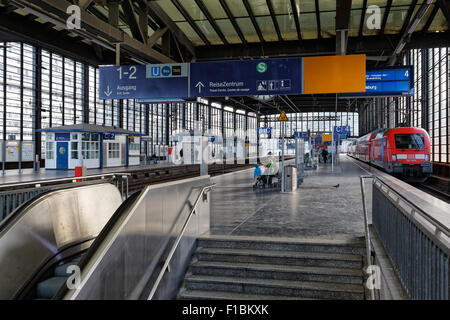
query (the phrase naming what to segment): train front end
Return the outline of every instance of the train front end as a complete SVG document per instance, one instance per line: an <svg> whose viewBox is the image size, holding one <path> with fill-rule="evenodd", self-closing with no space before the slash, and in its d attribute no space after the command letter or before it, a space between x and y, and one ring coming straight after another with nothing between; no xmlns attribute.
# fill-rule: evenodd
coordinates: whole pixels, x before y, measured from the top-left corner
<svg viewBox="0 0 450 320"><path fill-rule="evenodd" d="M432 173L432 169L430 143L430 139L428 133L424 130L420 128L397 128L388 130L384 136L387 137L388 143L386 146L387 155L386 159L386 163L388 171L405 179L412 181L425 181Z"/></svg>

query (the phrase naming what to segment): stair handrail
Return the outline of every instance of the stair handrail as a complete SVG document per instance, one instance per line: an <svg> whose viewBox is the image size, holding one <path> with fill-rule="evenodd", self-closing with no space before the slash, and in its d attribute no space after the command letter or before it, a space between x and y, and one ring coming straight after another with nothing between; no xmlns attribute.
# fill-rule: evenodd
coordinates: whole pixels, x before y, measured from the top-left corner
<svg viewBox="0 0 450 320"><path fill-rule="evenodd" d="M169 265L174 254L183 236L193 214L195 214L198 204L201 198L205 192L213 188L216 184L214 183L206 186L203 186L193 205L191 207L190 211L186 220L170 251L156 280L148 296L147 300L151 300L156 292L157 289L167 269L170 271Z"/></svg>
<svg viewBox="0 0 450 320"><path fill-rule="evenodd" d="M364 179L373 179L373 175L363 175L361 176L360 177L360 181L362 197L363 210L364 218L365 238L366 248L366 259L367 267L371 266L372 265L371 260L371 252L370 239L369 226L367 213L366 206L365 192L364 183ZM375 291L373 286L370 286L370 288L368 288L370 292L370 296L371 300L375 300Z"/></svg>

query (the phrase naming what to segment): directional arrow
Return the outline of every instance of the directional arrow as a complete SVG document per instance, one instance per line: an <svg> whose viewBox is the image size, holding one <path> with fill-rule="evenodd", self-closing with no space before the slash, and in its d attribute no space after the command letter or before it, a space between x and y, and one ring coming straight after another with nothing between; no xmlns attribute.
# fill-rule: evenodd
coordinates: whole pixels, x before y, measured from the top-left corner
<svg viewBox="0 0 450 320"><path fill-rule="evenodd" d="M202 82L199 81L196 85L195 87L197 87L199 91L200 94L201 92L202 87L206 87L205 86Z"/></svg>
<svg viewBox="0 0 450 320"><path fill-rule="evenodd" d="M110 87L108 84L107 89L108 90L103 92L107 95L106 96L110 97L109 96L114 92L110 91Z"/></svg>

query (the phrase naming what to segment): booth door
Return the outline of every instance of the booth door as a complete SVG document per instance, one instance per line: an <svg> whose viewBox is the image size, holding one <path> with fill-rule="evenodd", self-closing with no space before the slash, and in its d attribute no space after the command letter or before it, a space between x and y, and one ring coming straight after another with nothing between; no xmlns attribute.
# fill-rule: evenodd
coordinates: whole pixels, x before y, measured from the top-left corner
<svg viewBox="0 0 450 320"><path fill-rule="evenodd" d="M68 142L57 142L57 169L68 169Z"/></svg>

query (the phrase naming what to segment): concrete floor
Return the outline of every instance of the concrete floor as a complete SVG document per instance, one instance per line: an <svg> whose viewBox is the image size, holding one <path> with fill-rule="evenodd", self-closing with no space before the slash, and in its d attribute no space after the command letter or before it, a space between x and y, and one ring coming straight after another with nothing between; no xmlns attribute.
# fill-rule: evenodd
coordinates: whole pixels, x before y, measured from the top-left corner
<svg viewBox="0 0 450 320"><path fill-rule="evenodd" d="M339 163L331 173L331 164L319 164L318 169L311 171L305 171L304 182L296 192L282 194L278 191L267 189L254 191L252 187L253 181L253 169L241 171L222 176L213 177L213 181L218 185L212 191L211 218L211 234L227 234L245 236L294 237L304 238L345 239L364 236L364 223L361 192L359 176L368 174L362 168L357 166L346 155L341 155ZM371 180L365 183L367 196L366 200L370 224L371 201ZM333 187L339 183L339 188Z"/></svg>

